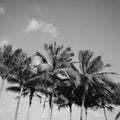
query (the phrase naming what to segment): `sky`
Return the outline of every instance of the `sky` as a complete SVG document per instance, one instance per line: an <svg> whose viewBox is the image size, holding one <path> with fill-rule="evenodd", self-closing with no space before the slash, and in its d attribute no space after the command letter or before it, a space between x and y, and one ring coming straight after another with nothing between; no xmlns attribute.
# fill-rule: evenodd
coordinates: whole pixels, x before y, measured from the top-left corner
<svg viewBox="0 0 120 120"><path fill-rule="evenodd" d="M118 0L0 0L0 44L3 44L9 41L9 43L13 44L15 49L21 48L25 51L30 55L37 51L42 53L46 53L43 48L44 43L52 43L56 41L58 45L63 45L66 47L70 46L75 54L75 59L77 59L77 55L79 50L85 50L87 49L93 51L98 55L102 55L105 62L113 64L110 70L119 73L120 71L120 64L119 66L120 57L119 53L120 49L119 44L120 46L120 1ZM0 101L0 120L13 120L14 116L14 113L16 105L16 100L13 98L17 95L12 93L4 91L2 98ZM33 100L33 103L31 115L31 120L37 119L46 120L47 118L47 107L45 111L40 108L42 107L37 100ZM61 119L65 120L69 119L69 113L68 109L64 109L59 112L55 106L54 115L54 119L60 120ZM95 120L95 119L100 120L104 119L103 112L102 110L94 111L89 110L88 119ZM28 104L28 98L22 100L21 107L20 115L19 116L22 120L26 120L26 115ZM74 106L73 109L74 109L73 114L73 119L79 120L80 108ZM119 109L111 113L107 112L109 120L113 120ZM118 82L120 78L116 78Z"/></svg>

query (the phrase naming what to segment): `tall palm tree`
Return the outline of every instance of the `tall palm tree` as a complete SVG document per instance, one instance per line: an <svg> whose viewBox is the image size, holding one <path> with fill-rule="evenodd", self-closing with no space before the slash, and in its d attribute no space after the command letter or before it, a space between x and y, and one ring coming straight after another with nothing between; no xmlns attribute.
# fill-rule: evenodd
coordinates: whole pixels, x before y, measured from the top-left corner
<svg viewBox="0 0 120 120"><path fill-rule="evenodd" d="M22 93L22 92L24 88L24 84L28 79L29 76L30 78L30 70L29 63L30 65L30 60L28 56L25 52L22 51L22 49L17 49L12 55L8 61L10 61L6 63L9 68L11 71L10 70L10 74L7 78L7 80L9 83L16 84L18 85L16 86L14 86L14 85L10 87L7 88L7 90L9 90L13 92L17 92L19 91L18 99L17 104L15 115L15 120L17 120L18 116L19 109Z"/></svg>
<svg viewBox="0 0 120 120"><path fill-rule="evenodd" d="M62 82L58 85L56 89L57 93L57 97L58 96L55 100L55 102L58 106L59 110L62 106L63 108L65 107L69 107L70 113L70 118L69 116L70 120L72 120L72 106L75 100L75 96L74 92L77 84L76 81L77 83L76 78L76 76L74 72L75 71L70 70L72 69L70 67L67 71L66 69L66 72L69 77L69 78L66 77L65 79L65 77L61 80L64 82Z"/></svg>
<svg viewBox="0 0 120 120"><path fill-rule="evenodd" d="M64 49L64 46L60 45L62 46L57 46L55 42L54 44L49 44L51 45L45 44L44 47L45 50L48 54L48 61L47 58L38 52L36 52L36 55L40 57L41 61L42 61L40 65L39 63L39 66L42 66L42 70L47 69L47 74L45 76L47 81L45 86L44 89L45 87L47 92L48 91L49 95L48 93L49 99L50 115L49 119L52 120L52 116L53 104L53 97L56 96L56 92L55 90L61 79L59 76L60 74L64 76L64 75L68 75L66 73L66 68L67 70L69 65L70 66L71 61L72 63L72 58L74 55L72 52L70 47L68 47Z"/></svg>
<svg viewBox="0 0 120 120"><path fill-rule="evenodd" d="M33 97L38 98L40 101L41 102L42 97L38 94L39 90L37 89L36 88L35 84L32 84L32 86L28 83L24 85L24 88L21 95L22 96L24 97L29 96L29 103L27 116L27 120L31 119L30 118L31 104L32 106ZM20 87L19 86L15 87L17 86L11 86L13 87L8 87L7 90L10 91L14 92L17 93L15 92L19 93L20 91ZM20 96L15 97L17 98Z"/></svg>
<svg viewBox="0 0 120 120"><path fill-rule="evenodd" d="M0 48L0 75L2 79L1 78L2 82L1 80L0 93L0 99L2 94L2 93L4 86L5 80L9 74L9 70L7 66L6 67L5 63L9 58L13 52L13 50L12 45L8 44L6 44L1 47Z"/></svg>
<svg viewBox="0 0 120 120"><path fill-rule="evenodd" d="M72 108L73 102L71 98L68 99L66 98L62 95L58 97L54 100L54 103L58 105L58 109L59 111L61 107L62 108L69 107L69 109L70 115L69 113L70 117L69 116L70 120L72 120Z"/></svg>
<svg viewBox="0 0 120 120"><path fill-rule="evenodd" d="M19 93L18 100L17 108L16 109L15 120L17 119L19 106L20 104L21 96L24 96L25 97L29 95L29 105L28 109L27 120L29 120L31 104L32 104L33 97L36 97L41 99L41 96L36 92L39 92L38 88L37 90L38 79L40 79L41 75L45 72L41 71L41 69L37 70L37 72L34 72L34 68L35 69L33 65L31 64L33 64L31 58L32 60L32 57L28 57L26 53L21 50L15 50L17 51L14 51L18 53L14 53L12 57L11 64L7 65L10 67L12 66L12 71L10 75L9 75L7 79L8 79L8 82L14 84L12 83L16 83L19 85L17 86L12 86L7 88L6 90L9 91L15 92Z"/></svg>
<svg viewBox="0 0 120 120"><path fill-rule="evenodd" d="M113 108L111 105L112 105L112 100L113 102L112 96L108 93L107 92L108 92L103 86L99 88L98 89L98 85L96 89L94 86L90 86L90 87L87 92L87 95L85 97L85 116L86 120L87 120L87 110L88 108L95 109L95 110L101 108L103 108L105 117L105 120L107 120L106 109L106 108L110 111L112 112ZM99 89L101 89L105 92L100 92ZM106 95L105 93L106 92Z"/></svg>
<svg viewBox="0 0 120 120"><path fill-rule="evenodd" d="M113 104L117 106L120 106L120 83L117 83L117 87L114 87L113 89L115 93L116 97L114 97L114 103ZM120 110L115 117L115 119L113 120L119 120L120 118Z"/></svg>
<svg viewBox="0 0 120 120"><path fill-rule="evenodd" d="M38 97L41 103L41 99L42 97L35 92L39 90L35 89L35 87L31 87L30 86L29 91L28 93L23 93L25 94L29 94L29 105L28 109L27 120L31 119L30 118L30 112L31 108L30 110L32 102L33 98L34 97Z"/></svg>
<svg viewBox="0 0 120 120"><path fill-rule="evenodd" d="M85 117L85 107L84 109L85 103L85 96L87 96L87 92L89 88L89 85L100 86L104 86L104 88L110 92L111 92L108 83L112 83L112 81L110 77L107 76L110 74L115 74L111 72L102 72L103 69L107 67L110 67L110 64L104 64L104 63L101 56L93 57L94 53L90 51L86 50L80 50L78 54L79 65L79 69L76 68L75 65L72 64L72 67L74 71L78 74L78 80L81 87L82 85L82 90L81 107L80 120L83 120ZM106 92L100 89L99 88L99 92L103 92L105 94Z"/></svg>
<svg viewBox="0 0 120 120"><path fill-rule="evenodd" d="M22 95L25 97L29 95L29 104L28 109L27 120L31 119L30 118L31 104L32 106L33 97L38 98L40 101L41 104L41 99L42 99L41 95L38 94L39 91L40 93L40 91L37 86L39 85L37 84L41 82L39 82L40 77L42 79L41 77L43 73L41 70L37 70L37 73L34 73L33 69L34 69L33 67L32 71L27 71L30 72L27 82L24 83L24 89ZM39 75L39 79L38 77Z"/></svg>

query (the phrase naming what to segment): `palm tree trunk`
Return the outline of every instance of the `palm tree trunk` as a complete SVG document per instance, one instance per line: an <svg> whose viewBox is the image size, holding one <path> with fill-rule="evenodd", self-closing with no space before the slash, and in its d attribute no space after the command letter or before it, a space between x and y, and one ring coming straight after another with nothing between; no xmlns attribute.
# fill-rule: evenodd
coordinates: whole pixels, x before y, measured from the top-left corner
<svg viewBox="0 0 120 120"><path fill-rule="evenodd" d="M17 105L15 113L15 120L19 119L18 118L19 106L20 106L21 96L23 88L23 86L21 86L21 87L18 98Z"/></svg>
<svg viewBox="0 0 120 120"><path fill-rule="evenodd" d="M27 116L27 120L29 120L30 116L30 110L31 106L29 104Z"/></svg>
<svg viewBox="0 0 120 120"><path fill-rule="evenodd" d="M28 109L27 120L31 119L30 118L30 114L32 101L33 97L31 96L30 95L29 101L29 105Z"/></svg>
<svg viewBox="0 0 120 120"><path fill-rule="evenodd" d="M49 120L52 120L52 116L53 108L52 95L50 95L49 105L50 109L50 113Z"/></svg>
<svg viewBox="0 0 120 120"><path fill-rule="evenodd" d="M85 112L84 106L85 100L85 89L82 97L82 100L81 111L80 116L80 120L84 120Z"/></svg>
<svg viewBox="0 0 120 120"><path fill-rule="evenodd" d="M85 108L85 120L87 120L87 108Z"/></svg>
<svg viewBox="0 0 120 120"><path fill-rule="evenodd" d="M70 113L70 120L72 120L72 105L70 103L69 107Z"/></svg>
<svg viewBox="0 0 120 120"><path fill-rule="evenodd" d="M1 98L4 87L5 81L5 79L1 78L2 79L0 89L0 98Z"/></svg>
<svg viewBox="0 0 120 120"><path fill-rule="evenodd" d="M104 113L105 117L105 120L107 120L107 116L105 106L103 106Z"/></svg>

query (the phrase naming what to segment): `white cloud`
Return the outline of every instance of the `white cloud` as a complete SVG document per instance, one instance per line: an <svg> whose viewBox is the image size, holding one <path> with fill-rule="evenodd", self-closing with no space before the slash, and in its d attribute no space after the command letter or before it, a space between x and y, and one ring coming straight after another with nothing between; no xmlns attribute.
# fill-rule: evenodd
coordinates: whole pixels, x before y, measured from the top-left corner
<svg viewBox="0 0 120 120"><path fill-rule="evenodd" d="M28 24L26 31L28 32L32 31L36 32L38 29L42 27L42 23L38 23L40 22L34 19L32 19Z"/></svg>
<svg viewBox="0 0 120 120"><path fill-rule="evenodd" d="M2 37L4 38L0 38L0 47L5 46L3 45L8 45L9 44L8 39L7 37Z"/></svg>
<svg viewBox="0 0 120 120"><path fill-rule="evenodd" d="M2 5L0 8L0 14L5 14L5 9Z"/></svg>
<svg viewBox="0 0 120 120"><path fill-rule="evenodd" d="M48 23L43 21L39 21L33 18L33 20L32 18L28 24L27 29L26 27L26 32L33 32L42 31L44 33L49 33L51 36L52 37L54 38L58 36L58 32L57 31L58 27L54 26L52 23Z"/></svg>

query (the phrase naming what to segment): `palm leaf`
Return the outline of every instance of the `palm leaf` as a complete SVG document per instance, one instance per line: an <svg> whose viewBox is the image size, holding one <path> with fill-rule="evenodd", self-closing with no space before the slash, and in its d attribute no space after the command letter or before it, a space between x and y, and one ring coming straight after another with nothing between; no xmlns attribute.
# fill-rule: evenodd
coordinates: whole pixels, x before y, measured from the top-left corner
<svg viewBox="0 0 120 120"><path fill-rule="evenodd" d="M41 54L42 53L36 52L36 56L37 55L41 58L43 63L47 63L47 59L45 58L46 57Z"/></svg>
<svg viewBox="0 0 120 120"><path fill-rule="evenodd" d="M13 46L9 44L8 45L4 45L3 48L3 57L4 59L8 59L11 54L12 54L13 50Z"/></svg>
<svg viewBox="0 0 120 120"><path fill-rule="evenodd" d="M120 112L116 115L115 120L119 120L120 116Z"/></svg>
<svg viewBox="0 0 120 120"><path fill-rule="evenodd" d="M42 97L36 93L35 94L36 96L41 99Z"/></svg>
<svg viewBox="0 0 120 120"><path fill-rule="evenodd" d="M101 71L102 69L103 71L104 65L104 64L102 60L102 57L100 56L98 56L92 60L89 64L89 69L88 67L87 73L91 74L92 73L97 73Z"/></svg>
<svg viewBox="0 0 120 120"><path fill-rule="evenodd" d="M19 84L20 82L18 79L12 76L8 76L7 79L8 83L15 84Z"/></svg>
<svg viewBox="0 0 120 120"><path fill-rule="evenodd" d="M20 91L20 87L16 86L10 86L12 87L8 87L7 86L6 91L16 92L14 93L19 93Z"/></svg>
<svg viewBox="0 0 120 120"><path fill-rule="evenodd" d="M27 92L23 92L21 95L24 97L28 96L29 92L28 90Z"/></svg>

